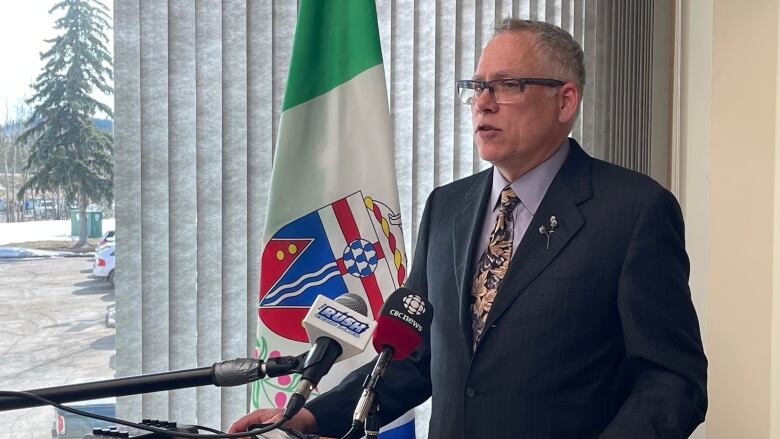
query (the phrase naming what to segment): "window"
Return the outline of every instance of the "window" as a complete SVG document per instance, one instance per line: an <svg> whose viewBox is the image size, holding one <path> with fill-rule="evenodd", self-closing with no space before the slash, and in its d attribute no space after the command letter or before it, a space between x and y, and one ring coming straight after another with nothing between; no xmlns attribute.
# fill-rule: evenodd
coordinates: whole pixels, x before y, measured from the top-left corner
<svg viewBox="0 0 780 439"><path fill-rule="evenodd" d="M69 41L63 41L42 60L39 55L52 49L54 43L45 41L65 34L65 28L55 28L56 20L74 12L66 9L49 10L58 2L51 0L24 4L5 4L0 7L0 32L2 36L5 68L0 73L0 96L4 104L0 109L0 266L0 319L4 329L0 341L0 390L25 390L113 378L116 370L114 318L114 241L109 235L114 229L111 144L101 143L109 140L114 127L112 117L113 97L94 88L84 96L57 96L57 88L45 89L44 85L53 86L77 78L74 70L69 77L64 74L70 64L84 66L77 58L65 58L64 67L45 74L46 66L71 47ZM56 411L50 406L0 412L0 437L83 437L97 423ZM91 112L85 122L101 146L78 164L68 152L88 152L90 139L63 146L53 145L73 134L73 121L65 122L56 139L44 138L48 134L32 133L26 139L23 132L44 119L53 120L51 109L42 103L49 97L58 104L95 99L104 110ZM78 173L83 164L103 179L105 196L78 197L65 174ZM77 404L90 411L106 414L115 412L115 401L108 399ZM106 37L102 44L108 58L113 50L110 2L103 14ZM87 226L84 245L77 248L80 218L84 218ZM105 73L101 82L108 88L114 87L111 76ZM85 21L68 21L68 26L83 26ZM106 69L110 66L109 58L98 63ZM103 162L90 164L91 157L100 157ZM36 96L34 103L25 101ZM47 152L56 158L46 158Z"/></svg>

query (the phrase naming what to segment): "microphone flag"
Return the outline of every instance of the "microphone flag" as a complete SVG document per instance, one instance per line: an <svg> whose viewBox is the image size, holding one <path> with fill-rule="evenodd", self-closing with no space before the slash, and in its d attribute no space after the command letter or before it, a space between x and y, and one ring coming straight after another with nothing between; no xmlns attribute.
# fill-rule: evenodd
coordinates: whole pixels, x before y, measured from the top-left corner
<svg viewBox="0 0 780 439"><path fill-rule="evenodd" d="M378 316L386 297L403 285L408 270L398 198L393 145L383 64L374 0L301 0L280 119L272 173L260 264L260 278L255 356L262 359L282 355L296 355L309 349L308 337L301 323L319 294L334 300L345 293L357 294L367 302L371 321ZM252 385L252 408L283 407L301 379L297 375L257 381ZM314 395L329 389L355 368L372 360L376 353L369 349L359 355L338 363L322 378ZM383 438L414 438L414 419L409 413L384 429Z"/></svg>

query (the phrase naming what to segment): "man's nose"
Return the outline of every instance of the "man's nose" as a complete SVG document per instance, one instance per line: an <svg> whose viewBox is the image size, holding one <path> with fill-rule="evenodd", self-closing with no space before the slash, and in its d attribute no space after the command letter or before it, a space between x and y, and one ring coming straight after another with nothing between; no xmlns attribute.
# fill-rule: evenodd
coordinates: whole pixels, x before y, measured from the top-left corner
<svg viewBox="0 0 780 439"><path fill-rule="evenodd" d="M493 94L490 89L486 87L479 95L475 96L474 105L475 110L481 113L496 112L498 105L493 97Z"/></svg>

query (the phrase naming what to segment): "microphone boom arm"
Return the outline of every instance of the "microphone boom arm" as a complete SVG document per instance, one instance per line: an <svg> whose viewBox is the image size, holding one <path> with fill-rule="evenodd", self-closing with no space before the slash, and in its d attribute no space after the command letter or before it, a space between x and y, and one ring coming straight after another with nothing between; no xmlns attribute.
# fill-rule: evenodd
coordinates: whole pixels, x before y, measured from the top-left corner
<svg viewBox="0 0 780 439"><path fill-rule="evenodd" d="M224 386L237 386L268 377L274 377L294 373L300 373L305 353L296 357L288 356L271 358L266 361L245 358L223 361L208 367L134 376L54 387L35 389L25 391L44 398L61 403L87 400L115 396L122 396L209 385ZM0 397L0 411L12 410L46 405L42 402L20 397Z"/></svg>

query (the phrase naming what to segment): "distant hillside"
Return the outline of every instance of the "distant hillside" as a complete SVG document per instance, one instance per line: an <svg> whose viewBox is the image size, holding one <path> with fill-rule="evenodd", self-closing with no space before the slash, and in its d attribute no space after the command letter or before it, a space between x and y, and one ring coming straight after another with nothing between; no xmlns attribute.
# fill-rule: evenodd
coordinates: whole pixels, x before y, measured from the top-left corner
<svg viewBox="0 0 780 439"><path fill-rule="evenodd" d="M109 119L93 119L93 122L98 129L111 132L113 131L113 120Z"/></svg>
<svg viewBox="0 0 780 439"><path fill-rule="evenodd" d="M101 130L110 132L113 131L113 120L109 119L93 119L93 122L96 127ZM22 124L19 122L13 122L6 125L0 126L0 128L4 134L10 136L22 129Z"/></svg>
<svg viewBox="0 0 780 439"><path fill-rule="evenodd" d="M21 129L21 124L18 122L13 122L6 125L2 125L2 131L4 135L9 136Z"/></svg>

